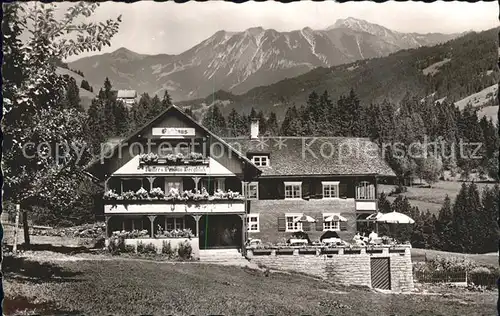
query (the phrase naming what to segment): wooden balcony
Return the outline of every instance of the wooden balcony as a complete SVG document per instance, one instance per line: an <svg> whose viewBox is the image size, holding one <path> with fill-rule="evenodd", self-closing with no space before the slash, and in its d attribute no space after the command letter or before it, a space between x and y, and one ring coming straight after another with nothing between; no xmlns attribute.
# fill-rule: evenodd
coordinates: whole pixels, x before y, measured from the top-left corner
<svg viewBox="0 0 500 316"><path fill-rule="evenodd" d="M377 201L375 200L370 200L356 199L355 202L355 207L357 212L369 212L371 213L376 211L377 209Z"/></svg>
<svg viewBox="0 0 500 316"><path fill-rule="evenodd" d="M171 213L182 214L208 214L212 213L221 214L240 214L245 213L245 200L237 199L232 200L222 199L220 200L184 201L147 200L115 200L105 201L104 212L106 214L120 215L133 214L167 214Z"/></svg>

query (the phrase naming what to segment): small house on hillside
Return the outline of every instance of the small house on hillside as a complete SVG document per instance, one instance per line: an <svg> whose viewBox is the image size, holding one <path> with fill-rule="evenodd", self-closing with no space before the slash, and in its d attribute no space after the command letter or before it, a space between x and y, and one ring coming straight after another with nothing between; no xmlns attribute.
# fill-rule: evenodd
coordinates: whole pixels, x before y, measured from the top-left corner
<svg viewBox="0 0 500 316"><path fill-rule="evenodd" d="M117 100L120 101L124 102L124 104L128 106L132 106L137 100L137 92L134 90L118 90L117 93Z"/></svg>

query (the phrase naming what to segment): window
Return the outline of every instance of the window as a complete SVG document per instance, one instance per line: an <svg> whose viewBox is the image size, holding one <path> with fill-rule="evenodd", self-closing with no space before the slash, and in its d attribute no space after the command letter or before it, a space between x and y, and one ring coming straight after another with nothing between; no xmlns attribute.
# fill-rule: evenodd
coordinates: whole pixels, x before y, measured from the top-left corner
<svg viewBox="0 0 500 316"><path fill-rule="evenodd" d="M338 214L330 213L324 213L323 216L323 231L340 231L340 218L339 218L336 220L331 221L327 221L329 217L335 216L335 215L339 216Z"/></svg>
<svg viewBox="0 0 500 316"><path fill-rule="evenodd" d="M293 222L302 216L304 214L287 214L285 215L286 227L286 232L293 232L302 231L302 222Z"/></svg>
<svg viewBox="0 0 500 316"><path fill-rule="evenodd" d="M164 220L166 221L166 225L165 226L167 231L170 231L176 229L176 230L180 230L185 228L185 218L183 217L168 217Z"/></svg>
<svg viewBox="0 0 500 316"><path fill-rule="evenodd" d="M148 188L149 190L149 185L145 186L144 187L145 184L142 178L123 178L121 181L121 192L133 191L135 192L141 188L141 187ZM147 185L147 183L149 182L145 181Z"/></svg>
<svg viewBox="0 0 500 316"><path fill-rule="evenodd" d="M300 182L286 182L284 183L285 187L285 199L298 199L302 197L301 188L302 183Z"/></svg>
<svg viewBox="0 0 500 316"><path fill-rule="evenodd" d="M259 232L259 214L248 214L247 217L247 231L250 232Z"/></svg>
<svg viewBox="0 0 500 316"><path fill-rule="evenodd" d="M143 230L149 228L148 224L150 223L145 223L144 220L146 220L142 217L128 217L123 220L122 225L122 230L130 231L135 230Z"/></svg>
<svg viewBox="0 0 500 316"><path fill-rule="evenodd" d="M166 177L165 180L165 193L168 194L172 188L176 189L180 192L184 191L183 190L183 183L181 178L175 177Z"/></svg>
<svg viewBox="0 0 500 316"><path fill-rule="evenodd" d="M246 194L246 198L249 199L254 200L258 199L258 182L249 182L251 183L242 182L242 191L245 196Z"/></svg>
<svg viewBox="0 0 500 316"><path fill-rule="evenodd" d="M267 156L253 156L252 158L252 162L257 166L269 166L269 157Z"/></svg>
<svg viewBox="0 0 500 316"><path fill-rule="evenodd" d="M323 198L339 198L339 182L322 182L323 190Z"/></svg>
<svg viewBox="0 0 500 316"><path fill-rule="evenodd" d="M365 200L375 200L375 186L367 181L359 182L356 188L356 199Z"/></svg>
<svg viewBox="0 0 500 316"><path fill-rule="evenodd" d="M220 189L221 191L225 191L225 179L223 178L216 178L214 184L214 191L216 191Z"/></svg>

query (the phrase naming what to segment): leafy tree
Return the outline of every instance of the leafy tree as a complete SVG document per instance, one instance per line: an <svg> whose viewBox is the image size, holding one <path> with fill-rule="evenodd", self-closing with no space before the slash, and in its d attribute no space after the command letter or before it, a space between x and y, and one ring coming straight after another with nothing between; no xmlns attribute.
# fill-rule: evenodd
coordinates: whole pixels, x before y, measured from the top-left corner
<svg viewBox="0 0 500 316"><path fill-rule="evenodd" d="M439 180L439 176L441 175L442 171L442 164L441 160L437 158L432 155L430 155L425 158L419 160L418 173L420 178L424 180L428 183L430 187Z"/></svg>
<svg viewBox="0 0 500 316"><path fill-rule="evenodd" d="M84 114L73 109L63 108L64 91L67 86L65 78L57 74L55 60L86 51L100 50L103 45L110 45L110 40L118 30L120 16L117 21L107 20L104 24L77 22L83 16L91 16L99 4L80 2L70 7L61 20L56 20L54 13L54 5L35 3L28 5L17 3L3 4L4 16L2 23L2 29L4 36L3 93L3 123L4 149L3 154L4 188L4 198L22 205L25 243L30 243L27 217L27 213L34 205L43 203L51 206L51 210L55 211L62 207L69 207L78 197L74 190L82 175L82 169L85 162L85 144L83 140L81 123L85 121ZM37 145L46 143L43 149L41 155L36 152ZM20 42L21 33L26 33L28 37L25 42ZM77 35L75 39L68 39L68 35ZM52 155L56 149L60 149L58 155Z"/></svg>

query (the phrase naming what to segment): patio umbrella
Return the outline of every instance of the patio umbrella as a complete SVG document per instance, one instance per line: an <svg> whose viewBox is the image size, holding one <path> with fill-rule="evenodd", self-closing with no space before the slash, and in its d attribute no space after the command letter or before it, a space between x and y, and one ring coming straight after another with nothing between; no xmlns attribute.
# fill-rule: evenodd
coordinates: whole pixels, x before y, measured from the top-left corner
<svg viewBox="0 0 500 316"><path fill-rule="evenodd" d="M366 220L371 221L375 221L376 231L378 235L379 227L378 229L378 224L377 220L384 214L380 212L378 212L373 214L372 214L367 217Z"/></svg>
<svg viewBox="0 0 500 316"><path fill-rule="evenodd" d="M378 223L386 223L391 224L390 228L393 233L393 224L414 224L415 222L413 219L406 215L395 211L387 213L386 213L379 217L376 221Z"/></svg>
<svg viewBox="0 0 500 316"><path fill-rule="evenodd" d="M366 220L375 221L379 219L383 214L383 213L378 212L373 214L372 214L367 217Z"/></svg>
<svg viewBox="0 0 500 316"><path fill-rule="evenodd" d="M335 221L346 222L347 220L347 219L339 215L333 215L326 217L324 220L324 222L330 222Z"/></svg>
<svg viewBox="0 0 500 316"><path fill-rule="evenodd" d="M313 223L317 221L312 217L307 215L302 215L301 217L298 217L292 221L294 222L292 223L303 222Z"/></svg>
<svg viewBox="0 0 500 316"><path fill-rule="evenodd" d="M392 212L383 214L376 219L376 221L380 223L399 224L414 224L415 222L413 219L406 215L395 211Z"/></svg>
<svg viewBox="0 0 500 316"><path fill-rule="evenodd" d="M336 238L340 238L337 232L333 231L327 231L320 237L320 241L323 241L323 239Z"/></svg>

